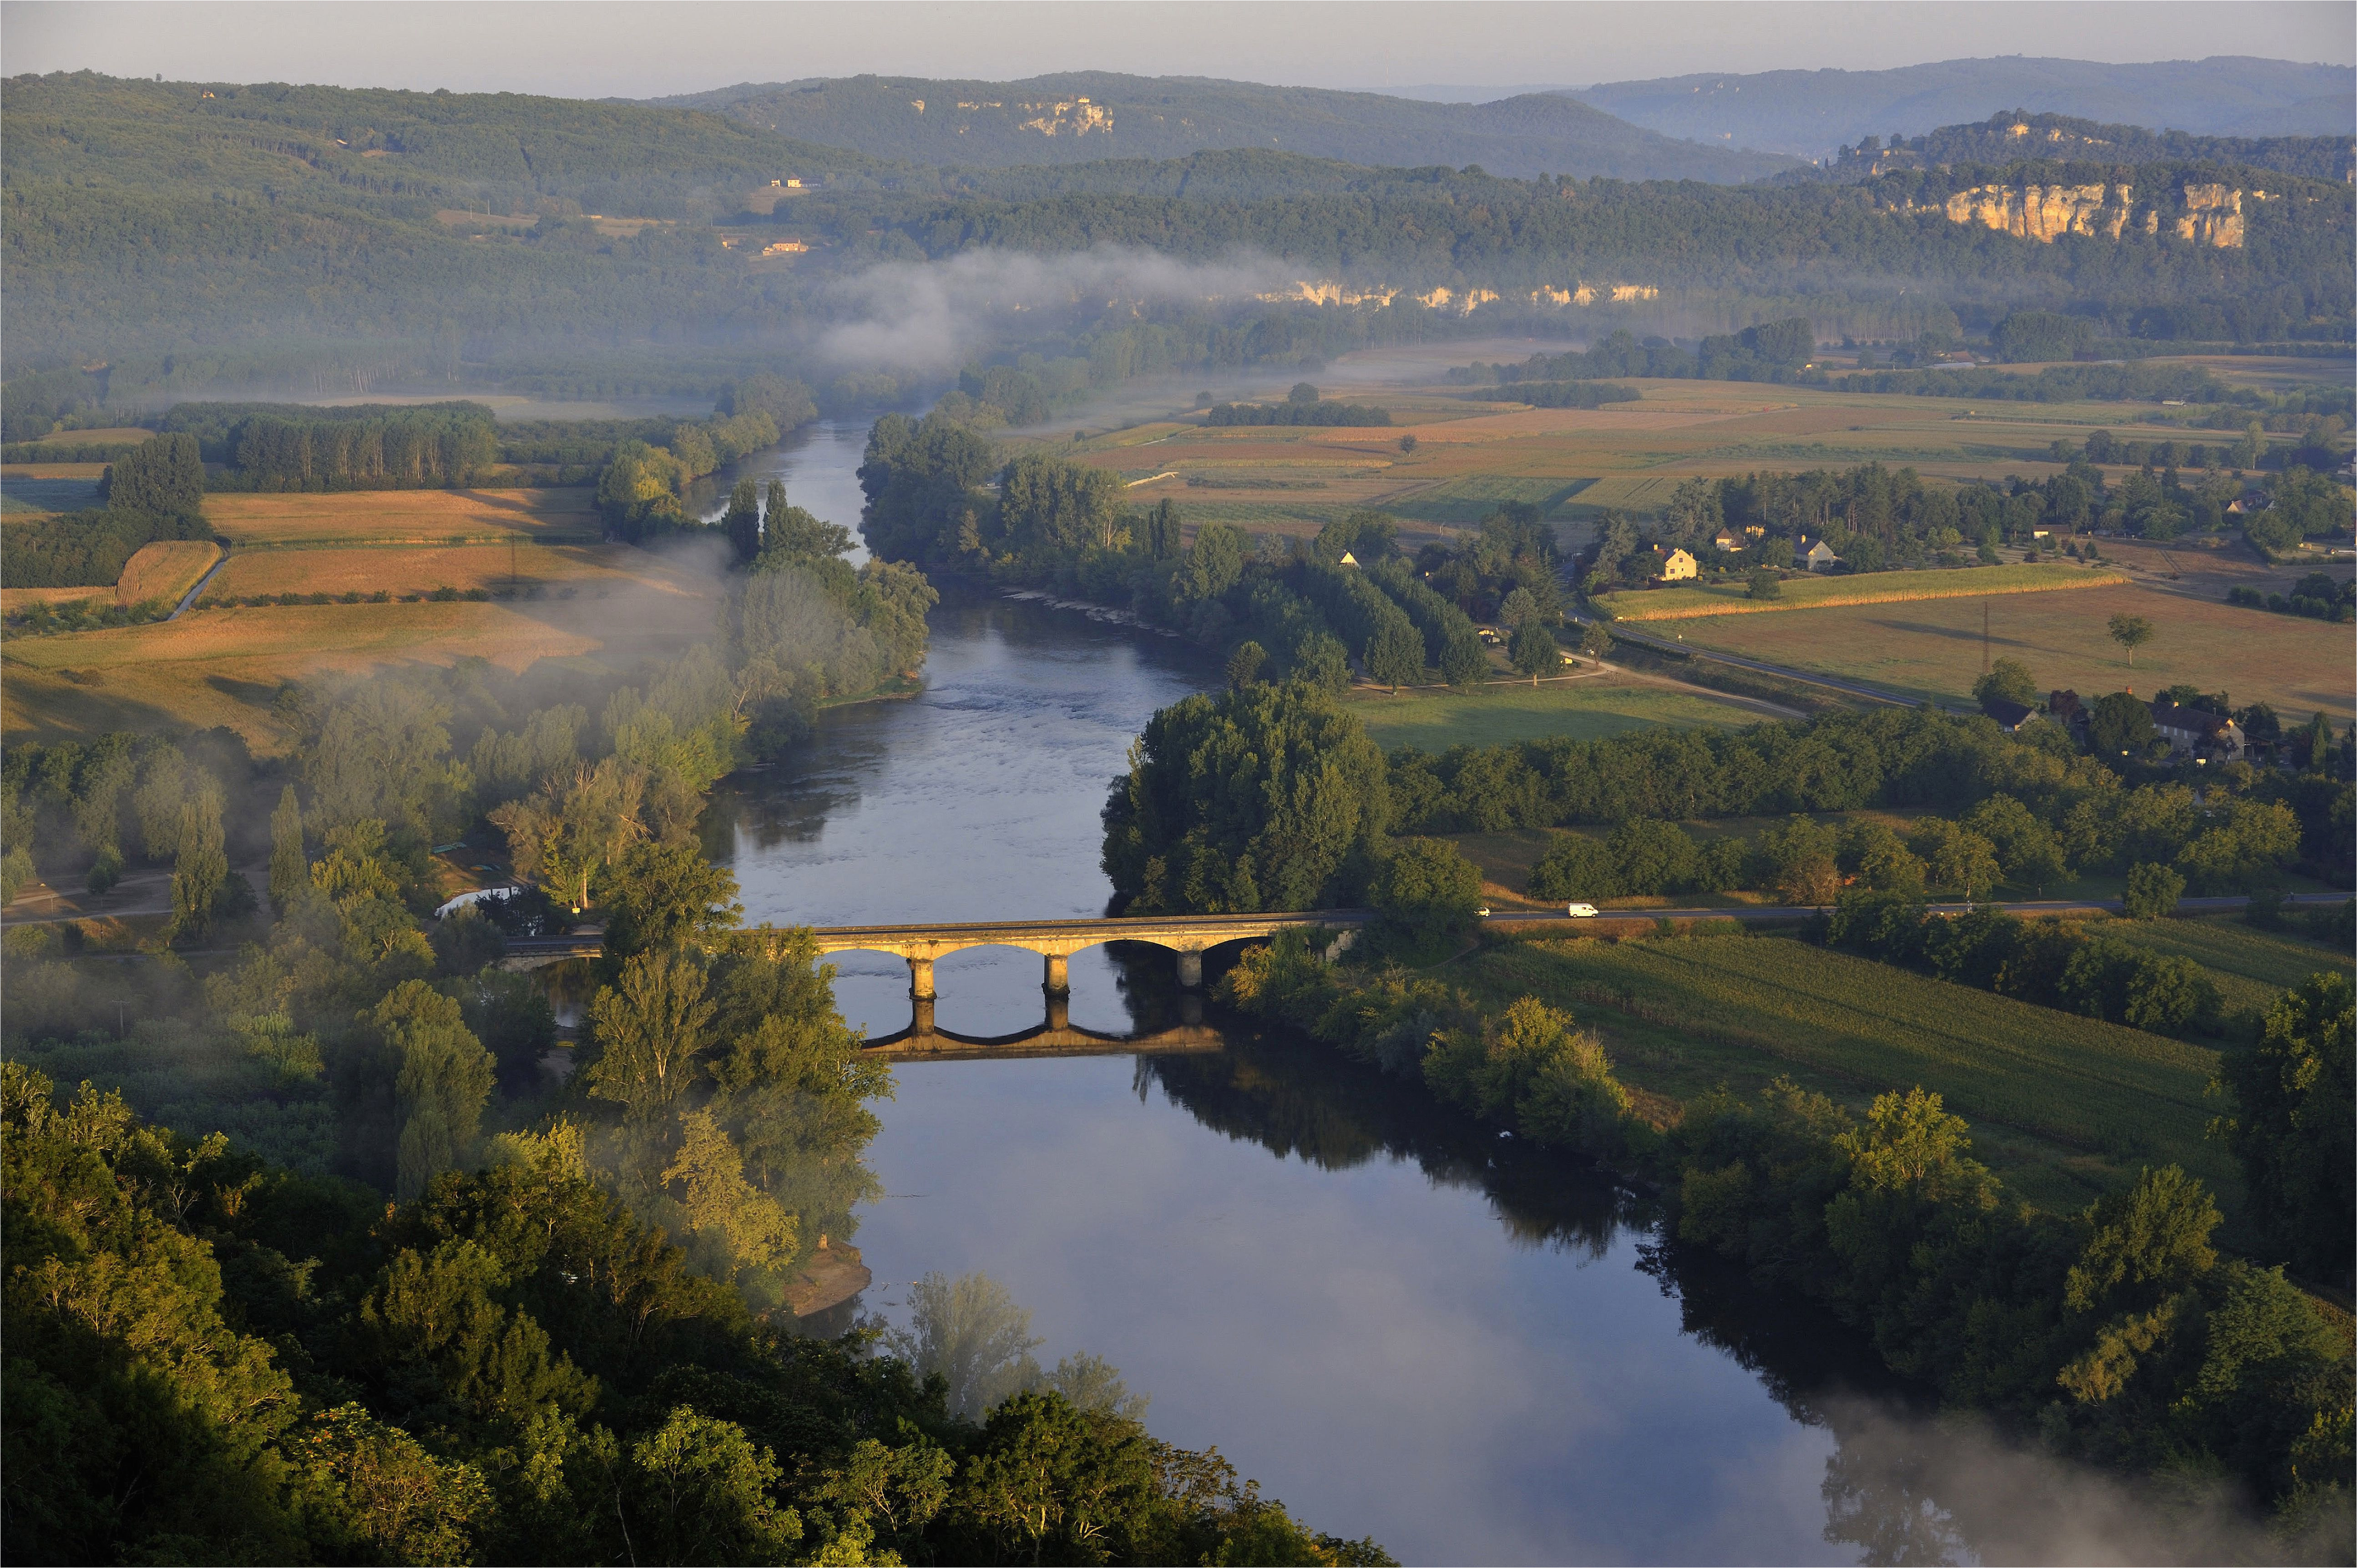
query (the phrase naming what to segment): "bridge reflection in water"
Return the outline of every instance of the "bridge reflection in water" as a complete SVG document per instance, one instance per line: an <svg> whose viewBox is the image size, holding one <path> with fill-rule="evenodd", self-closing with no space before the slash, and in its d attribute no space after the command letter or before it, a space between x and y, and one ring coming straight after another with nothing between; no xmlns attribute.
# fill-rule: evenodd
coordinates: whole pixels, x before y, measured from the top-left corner
<svg viewBox="0 0 2357 1568"><path fill-rule="evenodd" d="M1324 929L1337 932L1327 956L1335 957L1372 916L1362 909L1221 916L1183 916L925 925L809 928L820 955L858 951L888 952L903 959L909 968L912 1016L909 1028L869 1042L869 1048L885 1054L944 1057L1110 1053L1151 1054L1218 1050L1220 1035L1201 1024L1202 955L1207 950L1233 941L1264 939L1287 928ZM1160 946L1175 954L1180 1022L1174 1026L1123 1036L1076 1028L1069 1023L1069 957L1088 948L1115 941ZM1003 1036L968 1036L940 1030L935 1024L934 963L938 959L970 948L1017 947L1042 956L1046 1021L1034 1029ZM602 948L599 937L585 931L573 936L512 940L501 968L522 971L571 959L596 957Z"/></svg>

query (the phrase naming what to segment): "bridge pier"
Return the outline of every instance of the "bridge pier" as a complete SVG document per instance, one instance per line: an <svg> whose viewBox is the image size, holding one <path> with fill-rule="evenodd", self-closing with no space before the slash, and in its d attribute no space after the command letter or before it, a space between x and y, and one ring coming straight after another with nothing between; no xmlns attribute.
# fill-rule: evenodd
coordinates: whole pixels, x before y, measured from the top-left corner
<svg viewBox="0 0 2357 1568"><path fill-rule="evenodd" d="M1061 1031L1070 1027L1070 998L1068 991L1051 991L1046 993L1047 1027L1051 1030Z"/></svg>
<svg viewBox="0 0 2357 1568"><path fill-rule="evenodd" d="M1044 989L1051 995L1069 995L1070 988L1067 954L1050 953L1044 956Z"/></svg>
<svg viewBox="0 0 2357 1568"><path fill-rule="evenodd" d="M909 994L912 1005L911 1029L920 1035L933 1032L936 996L932 958L910 955L906 959L910 973Z"/></svg>
<svg viewBox="0 0 2357 1568"><path fill-rule="evenodd" d="M1177 952L1176 959L1178 983L1182 988L1192 990L1200 988L1202 983L1202 953L1199 950Z"/></svg>

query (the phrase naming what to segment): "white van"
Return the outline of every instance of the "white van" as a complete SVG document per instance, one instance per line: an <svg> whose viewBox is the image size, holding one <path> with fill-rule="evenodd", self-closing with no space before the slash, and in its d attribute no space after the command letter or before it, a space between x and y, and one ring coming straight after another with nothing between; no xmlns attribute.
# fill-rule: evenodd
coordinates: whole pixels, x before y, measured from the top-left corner
<svg viewBox="0 0 2357 1568"><path fill-rule="evenodd" d="M1598 908L1591 903L1570 903L1566 906L1566 916L1570 918L1596 918L1598 914Z"/></svg>

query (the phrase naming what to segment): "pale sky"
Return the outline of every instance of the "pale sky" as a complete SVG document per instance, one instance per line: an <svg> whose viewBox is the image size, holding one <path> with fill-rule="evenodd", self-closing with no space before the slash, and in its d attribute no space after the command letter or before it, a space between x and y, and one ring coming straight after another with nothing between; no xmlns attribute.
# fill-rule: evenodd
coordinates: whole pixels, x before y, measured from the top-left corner
<svg viewBox="0 0 2357 1568"><path fill-rule="evenodd" d="M2233 55L2357 65L2357 30L2342 0L2165 0L1824 3L1820 0L1555 0L1552 3L1168 0L1154 4L884 0L714 4L700 0L413 0L409 3L14 0L0 5L0 66L8 75L83 68L118 76L533 92L576 97L649 97L755 81L865 73L1005 80L1072 69L1220 77L1283 84L1379 91L1415 84L1583 84L1703 71L1814 68L1873 69L1950 59L2018 54L2126 62Z"/></svg>

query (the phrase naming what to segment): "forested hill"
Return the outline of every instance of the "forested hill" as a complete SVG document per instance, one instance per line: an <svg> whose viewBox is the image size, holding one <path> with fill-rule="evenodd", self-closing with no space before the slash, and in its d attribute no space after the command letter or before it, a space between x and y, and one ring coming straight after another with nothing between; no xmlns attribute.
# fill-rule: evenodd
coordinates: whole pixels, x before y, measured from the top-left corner
<svg viewBox="0 0 2357 1568"><path fill-rule="evenodd" d="M1672 139L1557 94L1530 94L1479 105L1440 103L1378 95L1190 78L1151 78L1082 71L1005 82L870 76L741 86L655 102L724 113L765 131L928 165L989 166L1073 163L1109 158L1168 158L1211 148L1265 148L1384 166L1478 165L1495 173L1740 182L1790 167L1791 160Z"/></svg>
<svg viewBox="0 0 2357 1568"><path fill-rule="evenodd" d="M2112 123L2246 137L2351 133L2357 72L2342 67L2221 55L2200 60L2126 64L2019 57L1940 61L1883 70L1780 70L1749 74L1710 74L1609 83L1577 91L1579 100L1664 134L1817 159L1868 135L1919 134L1941 126L1974 122L2015 105Z"/></svg>
<svg viewBox="0 0 2357 1568"><path fill-rule="evenodd" d="M887 171L889 166L858 153L798 142L727 117L685 110L530 96L124 80L81 72L11 78L5 82L5 183L11 191L44 185L122 187L161 199L210 203L223 193L269 190L270 199L366 205L399 216L429 216L436 208L460 203L482 211L527 212L549 198L570 199L587 209L659 217L686 216L699 187L725 190L731 208L741 192L784 176Z"/></svg>
<svg viewBox="0 0 2357 1568"><path fill-rule="evenodd" d="M1944 164L2004 164L2024 159L2149 163L2164 161L2224 164L2346 182L2357 159L2357 137L2350 134L2250 137L2202 136L2180 131L2156 132L2134 124L2107 124L2067 115L2006 111L1977 124L1947 126L1911 138L1893 135L1887 145L1872 134L1846 147L1827 166L1775 176L1781 183L1801 180L1857 180L1896 170L1934 168Z"/></svg>

